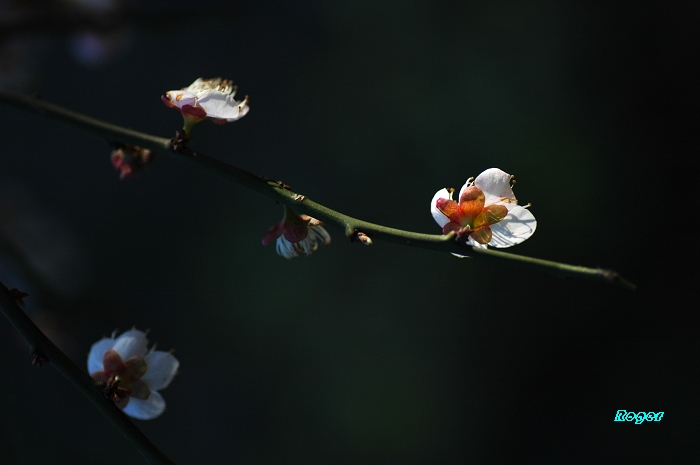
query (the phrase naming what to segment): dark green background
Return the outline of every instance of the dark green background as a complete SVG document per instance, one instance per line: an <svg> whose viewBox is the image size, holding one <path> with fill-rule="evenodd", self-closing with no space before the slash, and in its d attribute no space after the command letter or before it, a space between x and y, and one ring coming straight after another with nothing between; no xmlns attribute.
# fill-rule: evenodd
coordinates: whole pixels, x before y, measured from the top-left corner
<svg viewBox="0 0 700 465"><path fill-rule="evenodd" d="M19 38L33 43L26 55L30 76L19 90L117 124L168 137L181 126L181 116L158 101L163 92L186 86L199 76L232 78L250 98L250 114L224 127L205 122L195 128L192 148L258 174L281 180L316 201L350 215L389 226L438 234L427 205L441 187L460 187L468 177L494 166L516 175L518 200L532 203L538 232L513 253L588 266L614 268L640 287L635 292L376 241L372 248L349 243L338 230L330 230L334 244L311 257L288 262L260 244L261 235L282 216L281 208L268 199L174 158L158 158L151 170L135 180L118 181L105 142L32 114L0 107L2 146L0 173L0 231L24 231L10 242L30 256L51 292L30 281L12 260L0 255L0 281L30 291L26 310L67 354L82 366L91 344L114 329L149 328L160 349L176 348L181 373L163 393L169 407L160 419L136 424L177 463L307 464L550 463L698 462L698 338L695 206L698 166L696 74L690 74L698 57L697 16L692 8L575 2L467 2L444 0L388 2L126 2L125 16L111 19L131 43L118 58L96 67L79 65L68 50L69 37L82 26L48 24L4 30L0 44ZM53 368L32 369L26 345L7 322L0 320L0 447L3 464L145 463L138 453ZM661 422L640 424L612 422L617 410L666 412Z"/></svg>

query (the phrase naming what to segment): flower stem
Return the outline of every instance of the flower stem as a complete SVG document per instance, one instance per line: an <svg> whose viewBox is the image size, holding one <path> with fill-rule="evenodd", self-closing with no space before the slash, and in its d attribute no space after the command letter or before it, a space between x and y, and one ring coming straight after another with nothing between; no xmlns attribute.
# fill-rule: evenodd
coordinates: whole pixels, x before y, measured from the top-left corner
<svg viewBox="0 0 700 465"><path fill-rule="evenodd" d="M10 291L0 281L0 310L29 344L31 353L35 355L35 359L51 364L54 368L71 382L109 420L115 428L137 448L150 464L167 465L175 464L147 438L126 416L114 403L105 398L96 381L80 368L64 353L57 346L51 342L18 305Z"/></svg>
<svg viewBox="0 0 700 465"><path fill-rule="evenodd" d="M616 271L582 267L517 255L494 250L461 246L449 235L424 234L391 228L353 218L326 207L292 191L281 182L261 177L189 149L183 139L168 139L142 133L104 122L38 99L0 91L0 103L35 112L91 133L112 143L117 142L136 145L164 154L174 155L194 163L234 182L249 188L342 230L351 239L360 231L373 239L380 239L404 245L460 254L468 254L474 258L496 262L515 264L551 273L561 277L574 277L602 281L629 289L635 289L635 285L623 278Z"/></svg>

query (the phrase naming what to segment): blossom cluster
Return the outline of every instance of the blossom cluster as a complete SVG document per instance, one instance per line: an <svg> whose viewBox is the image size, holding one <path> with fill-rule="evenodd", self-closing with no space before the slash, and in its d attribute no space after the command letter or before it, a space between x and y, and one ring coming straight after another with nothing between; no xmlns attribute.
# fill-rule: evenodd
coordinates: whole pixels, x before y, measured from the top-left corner
<svg viewBox="0 0 700 465"><path fill-rule="evenodd" d="M497 168L489 168L475 178L469 178L459 191L457 200L453 199L454 189L441 189L431 199L431 214L445 234L450 234L462 245L474 247L508 247L521 243L534 233L537 223L531 212L525 207L519 205L513 191L514 177ZM118 337L114 334L93 344L88 359L88 369L92 377L104 385L104 392L128 415L141 419L157 418L165 410L165 402L158 391L169 386L180 364L171 353L148 348L148 341L144 332L132 328ZM200 78L187 88L167 92L163 100L169 107L176 108L184 115L186 135L197 122L208 119L221 124L239 119L248 113L247 96L244 101L234 101L235 89L231 82L219 78L206 80ZM332 239L320 221L306 215L297 215L291 208L284 206L284 215L281 221L273 225L262 237L263 246L276 242L276 253L288 259L314 253L320 245L328 245ZM134 167L141 168L134 160L146 166L150 159L150 153L142 160L133 154L141 154L138 147L130 152L119 151L113 154L113 162L124 177L133 174ZM357 232L353 239L368 245L373 242L365 233Z"/></svg>

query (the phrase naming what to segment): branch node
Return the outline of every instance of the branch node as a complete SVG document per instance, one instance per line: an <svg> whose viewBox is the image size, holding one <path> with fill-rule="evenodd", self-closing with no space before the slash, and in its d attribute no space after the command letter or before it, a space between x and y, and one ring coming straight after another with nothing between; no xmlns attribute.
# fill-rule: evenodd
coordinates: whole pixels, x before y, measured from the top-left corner
<svg viewBox="0 0 700 465"><path fill-rule="evenodd" d="M627 288L631 290L636 290L636 285L622 277L617 271L606 269L597 269L597 273L601 276L608 282L612 284L617 284Z"/></svg>
<svg viewBox="0 0 700 465"><path fill-rule="evenodd" d="M358 242L368 246L373 245L371 238L366 234L355 229L348 236L351 242Z"/></svg>
<svg viewBox="0 0 700 465"><path fill-rule="evenodd" d="M29 294L20 290L14 288L9 290L9 292L15 300L15 301L19 306L24 307L24 297L30 296L29 295Z"/></svg>
<svg viewBox="0 0 700 465"><path fill-rule="evenodd" d="M38 368L41 368L44 364L49 362L48 358L39 351L35 348L30 354L32 357L31 365Z"/></svg>
<svg viewBox="0 0 700 465"><path fill-rule="evenodd" d="M284 183L284 182L277 180L279 181L275 181L275 184L280 187L286 190L291 190L291 186ZM295 200L296 202L296 197Z"/></svg>
<svg viewBox="0 0 700 465"><path fill-rule="evenodd" d="M169 144L169 148L174 152L178 153L182 153L186 150L186 145L192 138L186 134L184 130L177 130L174 138L170 140Z"/></svg>

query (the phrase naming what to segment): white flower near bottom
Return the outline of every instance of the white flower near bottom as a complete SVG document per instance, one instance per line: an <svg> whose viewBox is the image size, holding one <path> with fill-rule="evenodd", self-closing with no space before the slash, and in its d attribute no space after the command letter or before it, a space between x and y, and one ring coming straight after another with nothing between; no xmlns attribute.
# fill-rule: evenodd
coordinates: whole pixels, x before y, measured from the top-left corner
<svg viewBox="0 0 700 465"><path fill-rule="evenodd" d="M132 329L115 338L116 331L108 338L104 338L92 345L88 358L88 371L93 378L113 388L114 392L113 400L128 416L143 420L152 419L161 415L165 409L165 401L157 391L163 389L169 385L178 370L179 362L170 352L156 351L154 346L149 350L145 332Z"/></svg>
<svg viewBox="0 0 700 465"><path fill-rule="evenodd" d="M272 241L276 239L276 248L277 254L285 258L290 259L297 258L303 254L309 256L318 249L319 245L329 245L331 241L331 236L322 225L322 222L307 215L298 215L290 208L284 206L284 218L278 223L272 226L268 232L263 235L262 241L263 245L269 245Z"/></svg>
<svg viewBox="0 0 700 465"><path fill-rule="evenodd" d="M513 176L497 168L490 168L481 173L476 179L469 178L460 191L458 201L452 199L453 190L442 189L436 193L431 202L431 212L435 220L443 229L444 234L454 232L458 241L465 245L484 248L488 245L499 248L511 247L526 240L534 233L537 223L532 213L526 208L518 205L512 189Z"/></svg>

